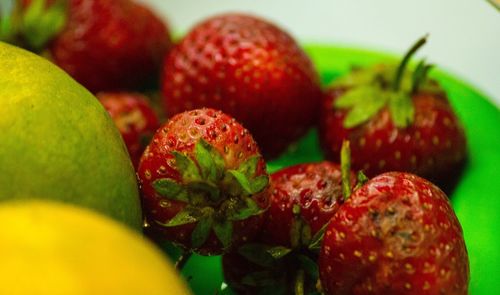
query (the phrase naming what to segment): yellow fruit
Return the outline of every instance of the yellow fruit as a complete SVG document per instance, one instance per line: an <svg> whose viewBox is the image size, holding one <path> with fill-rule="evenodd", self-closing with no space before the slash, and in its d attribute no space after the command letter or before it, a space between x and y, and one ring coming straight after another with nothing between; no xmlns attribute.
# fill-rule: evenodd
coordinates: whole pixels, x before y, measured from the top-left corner
<svg viewBox="0 0 500 295"><path fill-rule="evenodd" d="M11 295L140 295L185 295L190 294L185 284L173 267L156 247L135 232L114 221L89 210L59 203L43 201L16 201L0 203L0 294Z"/></svg>
<svg viewBox="0 0 500 295"><path fill-rule="evenodd" d="M142 224L141 211L135 173L123 141L113 122L103 107L94 96L59 68L43 58L16 47L0 42L0 201L36 197L42 199L51 199L79 205L94 209L139 230Z"/></svg>

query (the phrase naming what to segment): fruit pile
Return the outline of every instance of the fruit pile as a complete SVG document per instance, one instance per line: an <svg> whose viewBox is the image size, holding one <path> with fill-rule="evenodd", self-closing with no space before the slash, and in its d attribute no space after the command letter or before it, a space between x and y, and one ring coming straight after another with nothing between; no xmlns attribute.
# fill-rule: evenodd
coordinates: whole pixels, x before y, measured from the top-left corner
<svg viewBox="0 0 500 295"><path fill-rule="evenodd" d="M422 60L415 64L410 61L428 38L420 38L397 63L384 62L365 68L353 67L349 73L324 88L312 62L292 36L267 20L244 14L226 14L214 16L198 24L176 43L171 39L167 25L147 7L129 0L22 0L11 6L0 22L0 38L35 52L50 60L95 95L96 99L82 89L83 104L76 98L75 107L92 105L91 112L72 111L69 115L50 112L61 110L54 99L66 95L54 88L42 96L37 92L54 84L49 75L30 92L18 95L38 110L15 107L15 96L6 111L31 116L40 129L64 125L63 135L46 133L55 139L71 141L62 151L42 140L36 156L54 149L51 155L29 160L41 167L76 150L88 153L92 158L86 162L71 154L70 163L52 170L62 173L84 171L82 178L97 178L95 196L86 198L78 186L82 183L90 188L95 180L73 181L72 175L39 180L26 184L18 183L12 155L7 159L0 154L0 174L10 174L9 189L0 188L0 200L5 195L53 199L84 205L126 223L134 224L133 205L121 203L123 195L140 210L135 181L119 181L135 170L144 220L143 231L149 239L159 244L170 242L184 251L177 264L179 271L192 253L208 256L220 254L226 283L238 294L467 294L469 282L469 261L461 227L445 192L451 191L468 156L465 133L441 86L427 75L433 66ZM317 128L324 161L312 163L302 163L269 173L266 164L293 147L311 128ZM28 135L6 141L12 150L31 154L32 136L38 140L39 134L27 131ZM16 76L15 63L1 60L18 49L0 44L0 71ZM117 137L115 128L107 126L110 116L125 142L129 157L113 156L111 161L103 160L118 152L124 154L125 147L114 141L110 143L102 133ZM26 82L16 84L1 74L0 84L26 88ZM54 183L64 181L69 186L51 196ZM59 71L44 61L37 61L45 71ZM65 77L70 85L68 91L81 87ZM93 176L86 167L105 173ZM31 60L36 58L23 52L17 54ZM28 101L33 94L41 96L35 102ZM35 113L46 105L43 116ZM96 152L94 145L104 146Z"/></svg>

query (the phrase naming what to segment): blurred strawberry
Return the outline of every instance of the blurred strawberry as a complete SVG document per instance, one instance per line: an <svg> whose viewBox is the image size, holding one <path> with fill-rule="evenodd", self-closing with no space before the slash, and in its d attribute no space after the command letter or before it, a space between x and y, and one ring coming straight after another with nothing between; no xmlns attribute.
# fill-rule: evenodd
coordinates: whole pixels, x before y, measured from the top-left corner
<svg viewBox="0 0 500 295"><path fill-rule="evenodd" d="M321 96L319 77L310 60L292 37L276 26L262 19L242 14L227 14L213 17L194 27L166 59L163 70L162 86L166 110L170 116L182 111L205 106L219 109L233 116L251 131L262 150L266 158L278 155L292 142L298 139L314 123Z"/></svg>
<svg viewBox="0 0 500 295"><path fill-rule="evenodd" d="M141 155L155 132L160 127L157 116L144 95L138 93L116 92L99 92L96 96L108 112L118 128L123 138L135 168L137 168Z"/></svg>
<svg viewBox="0 0 500 295"><path fill-rule="evenodd" d="M142 5L129 0L68 0L68 19L65 27L51 45L51 53L55 62L79 82L93 92L119 90L134 90L145 87L157 81L159 68L163 58L172 45L167 27L163 21L149 9Z"/></svg>

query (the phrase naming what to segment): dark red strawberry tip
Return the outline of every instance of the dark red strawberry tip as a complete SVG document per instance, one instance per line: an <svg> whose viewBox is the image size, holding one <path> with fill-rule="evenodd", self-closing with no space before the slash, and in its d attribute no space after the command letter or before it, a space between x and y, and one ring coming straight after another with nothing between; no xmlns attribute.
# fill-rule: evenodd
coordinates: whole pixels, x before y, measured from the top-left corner
<svg viewBox="0 0 500 295"><path fill-rule="evenodd" d="M321 283L326 294L467 294L469 277L469 264L462 229L447 197L441 190L428 181L414 175L393 172L379 175L354 192L351 196L339 209L328 225L320 253L319 264Z"/></svg>
<svg viewBox="0 0 500 295"><path fill-rule="evenodd" d="M271 23L253 16L238 14L226 14L213 17L194 27L181 41L165 60L163 71L162 86L166 111L170 115L186 110L202 107L212 107L223 111L233 116L251 131L266 157L278 156L291 142L299 139L315 122L321 96L319 77L311 61L290 35Z"/></svg>
<svg viewBox="0 0 500 295"><path fill-rule="evenodd" d="M262 221L262 216L268 205L267 189L268 181L265 164L251 135L235 120L221 112L210 109L200 109L179 114L175 116L159 129L141 159L138 176L140 181L146 217L150 225L163 234L164 238L171 240L189 250L193 250L203 254L216 254L226 251L230 248L251 238L258 230Z"/></svg>
<svg viewBox="0 0 500 295"><path fill-rule="evenodd" d="M278 246L269 246L262 244L247 244L232 252L223 255L222 262L225 280L231 288L239 294L275 294L279 295L292 294L300 295L305 294L309 295L318 294L316 288L316 282L318 279L318 269L315 261L316 257L312 258L305 254L296 253L292 253L290 249Z"/></svg>
<svg viewBox="0 0 500 295"><path fill-rule="evenodd" d="M290 287L288 290L283 286L287 286L286 282L288 280L283 263L277 260L276 262L271 258L272 263L267 263L265 264L253 262L236 251L235 251L222 255L222 266L225 281L236 294L267 294L290 294L291 292ZM267 255L263 257L268 257Z"/></svg>
<svg viewBox="0 0 500 295"><path fill-rule="evenodd" d="M386 171L399 171L410 172L431 180L442 186L452 183L466 159L467 151L465 133L460 121L456 116L444 92L436 81L426 78L430 66L421 61L413 71L407 69L407 63L410 57L423 43L421 39L405 57L399 66L382 64L366 69L358 69L334 82L326 92L322 105L319 128L320 142L327 158L338 162L341 144L348 139L351 143L353 169L364 171L369 176L374 176Z"/></svg>
<svg viewBox="0 0 500 295"><path fill-rule="evenodd" d="M110 115L121 134L127 147L130 156L135 168L137 169L141 155L155 132L159 127L159 121L157 116L149 102L147 97L139 93L117 92L101 92L95 95Z"/></svg>

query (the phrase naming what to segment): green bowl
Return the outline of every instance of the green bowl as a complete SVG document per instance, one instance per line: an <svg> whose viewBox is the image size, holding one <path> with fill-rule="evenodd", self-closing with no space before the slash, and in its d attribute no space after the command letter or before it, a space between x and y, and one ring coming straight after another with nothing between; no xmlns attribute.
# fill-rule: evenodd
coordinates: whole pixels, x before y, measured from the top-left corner
<svg viewBox="0 0 500 295"><path fill-rule="evenodd" d="M500 111L487 97L470 85L443 71L434 69L430 75L437 79L447 91L452 104L466 129L470 159L458 185L450 196L455 210L462 225L470 260L471 273L470 294L492 294L500 288L500 202L495 198L500 198L500 181L497 180L500 163L500 130ZM387 60L394 60L395 56L366 50L315 45L305 46L321 75L324 86L348 71L352 65L364 66ZM194 293L198 295L215 294L231 294L223 282L220 257L205 257L194 255L183 268L183 275L187 278ZM319 161L323 159L315 130L312 130L288 152L268 164L269 171L273 172L283 167L298 163ZM175 256L177 251L171 247L166 251Z"/></svg>

